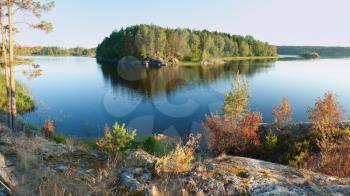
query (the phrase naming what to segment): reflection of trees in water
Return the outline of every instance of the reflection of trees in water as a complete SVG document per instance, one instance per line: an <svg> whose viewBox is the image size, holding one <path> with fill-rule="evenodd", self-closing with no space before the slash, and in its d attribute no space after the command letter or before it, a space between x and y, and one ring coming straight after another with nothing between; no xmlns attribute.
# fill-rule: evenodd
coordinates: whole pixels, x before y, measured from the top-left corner
<svg viewBox="0 0 350 196"><path fill-rule="evenodd" d="M146 69L141 66L129 66L107 65L101 65L101 69L104 77L106 80L111 82L112 86L116 88L121 87L125 87L132 91L132 93L139 93L146 97L150 98L162 94L170 94L181 88L191 85L201 86L206 85L210 82L216 80L228 77L232 77L233 74L238 72L246 76L250 76L267 69L273 66L275 61L267 60L250 60L248 61L233 61L221 66L194 66L184 67L180 66L172 67L164 67L156 69Z"/></svg>

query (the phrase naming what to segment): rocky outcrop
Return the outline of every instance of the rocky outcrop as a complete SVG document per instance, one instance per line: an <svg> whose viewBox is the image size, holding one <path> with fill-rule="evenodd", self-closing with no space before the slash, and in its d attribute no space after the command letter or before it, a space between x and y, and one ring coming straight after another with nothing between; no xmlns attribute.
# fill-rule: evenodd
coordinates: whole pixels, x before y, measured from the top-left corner
<svg viewBox="0 0 350 196"><path fill-rule="evenodd" d="M143 64L143 62L137 58L132 56L128 56L124 57L118 61L118 65L127 65L142 66Z"/></svg>
<svg viewBox="0 0 350 196"><path fill-rule="evenodd" d="M126 56L128 57L124 57L118 61L118 65L137 66L143 66L147 68L152 67L157 68L155 67L170 66L179 64L179 60L175 58L170 59L166 60L162 58L149 59L145 59L141 60L138 58L131 56Z"/></svg>
<svg viewBox="0 0 350 196"><path fill-rule="evenodd" d="M74 180L82 178L86 181L92 182L96 181L100 169L105 167L105 158L101 155L92 151L87 150L83 147L77 146L71 146L60 144L29 132L26 133L22 132L13 133L0 123L0 196L5 195L12 195L12 191L16 195L37 195L36 189L50 176L59 178L62 177L63 184L64 182L63 178L69 174L70 179ZM22 189L26 189L25 192L18 192ZM29 191L27 187L31 187ZM68 184L72 182L67 182Z"/></svg>
<svg viewBox="0 0 350 196"><path fill-rule="evenodd" d="M143 156L133 156L139 153L135 153L131 156L137 157L143 157L141 162L146 162L149 164L135 165L131 165L120 172L116 186L118 191L128 191L128 193L142 193L148 195L158 195L162 193L171 193L179 195L277 195L350 195L350 179L345 179L332 177L290 167L267 162L248 158L239 157L225 156L207 160L203 162L198 162L193 165L192 171L179 174L164 174L158 177L152 170L151 164L156 157Z"/></svg>
<svg viewBox="0 0 350 196"><path fill-rule="evenodd" d="M159 158L153 156L142 150L138 150L127 154L117 168L109 168L105 157L93 151L81 149L77 146L68 146L49 141L41 137L22 134L14 135L2 127L0 122L0 196L7 195L14 191L16 195L18 186L29 186L32 192L34 185L38 187L37 181L31 179L33 174L38 175L34 178L44 181L50 177L58 179L58 185L63 185L64 190L70 190L75 196L76 187L80 188L84 186L91 192L84 192L87 196L91 193L102 195L113 192L117 195L131 194L152 195L350 195L350 179L333 177L291 167L243 157L225 156L194 162L189 171L181 173L156 173L155 163ZM194 141L190 139L185 145L194 149L197 148ZM31 175L27 177L19 172L25 170ZM70 189L66 189L69 184L75 185Z"/></svg>

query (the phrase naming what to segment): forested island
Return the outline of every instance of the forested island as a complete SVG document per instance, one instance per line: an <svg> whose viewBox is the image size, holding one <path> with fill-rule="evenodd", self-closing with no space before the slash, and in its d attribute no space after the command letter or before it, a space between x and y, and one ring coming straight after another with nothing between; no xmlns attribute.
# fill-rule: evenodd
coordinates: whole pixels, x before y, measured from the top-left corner
<svg viewBox="0 0 350 196"><path fill-rule="evenodd" d="M84 48L80 47L70 48L66 48L54 46L38 46L34 47L22 46L15 46L14 50L16 55L19 56L85 56L94 57L96 53L96 49L94 48Z"/></svg>
<svg viewBox="0 0 350 196"><path fill-rule="evenodd" d="M142 60L157 60L163 62L169 62L175 64L180 61L197 62L209 61L213 59L233 57L277 57L277 51L275 46L270 45L266 42L259 41L250 36L231 35L227 33L213 32L206 30L199 31L197 30L183 29L179 28L175 29L165 28L154 25L136 25L111 32L113 33L110 36L105 38L98 46L96 50L96 56L98 61L117 62L124 57L132 56Z"/></svg>
<svg viewBox="0 0 350 196"><path fill-rule="evenodd" d="M307 52L305 53L304 53L300 55L302 58L309 59L313 59L320 58L320 55L316 52Z"/></svg>
<svg viewBox="0 0 350 196"><path fill-rule="evenodd" d="M317 46L277 46L277 48L278 54L283 55L302 55L306 53L316 52L317 53L322 57L338 58L345 57L349 57L350 55L350 47L337 47Z"/></svg>

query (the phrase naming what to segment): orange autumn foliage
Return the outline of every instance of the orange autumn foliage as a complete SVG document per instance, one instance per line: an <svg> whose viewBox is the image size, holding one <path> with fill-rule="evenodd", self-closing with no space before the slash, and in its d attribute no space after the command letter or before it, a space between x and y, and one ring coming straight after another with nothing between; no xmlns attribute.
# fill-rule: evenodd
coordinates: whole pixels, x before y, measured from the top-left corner
<svg viewBox="0 0 350 196"><path fill-rule="evenodd" d="M335 95L334 95L330 92L326 92L323 99L319 98L317 100L314 108L310 108L308 109L310 122L313 123L313 128L316 130L333 128L337 126L338 123L340 123L342 116L343 111L341 107L340 107Z"/></svg>
<svg viewBox="0 0 350 196"><path fill-rule="evenodd" d="M244 145L251 144L256 145L260 143L259 138L257 133L259 126L262 122L263 121L261 113L248 111L243 118L243 122L241 124L241 132L242 138L240 139L244 140Z"/></svg>
<svg viewBox="0 0 350 196"><path fill-rule="evenodd" d="M243 114L242 118L238 119L228 115L221 116L217 114L213 114L207 117L206 121L204 125L207 145L210 152L214 155L218 155L223 153L242 152L246 150L248 146L254 145L258 145L260 142L258 134L258 130L259 126L262 122L262 117L261 113L248 111L248 112Z"/></svg>
<svg viewBox="0 0 350 196"><path fill-rule="evenodd" d="M53 135L55 129L53 120L49 119L47 120L46 120L44 124L43 131L45 137L50 139L54 136Z"/></svg>
<svg viewBox="0 0 350 196"><path fill-rule="evenodd" d="M309 119L312 124L312 129L318 133L317 144L323 153L324 152L329 151L335 145L334 136L339 130L338 126L342 119L343 110L339 105L335 95L330 92L326 92L323 99L319 98L317 100L314 107L308 109Z"/></svg>
<svg viewBox="0 0 350 196"><path fill-rule="evenodd" d="M275 123L277 127L281 129L286 127L290 122L292 119L292 108L289 102L286 98L283 98L281 104L273 109L272 113L275 118Z"/></svg>

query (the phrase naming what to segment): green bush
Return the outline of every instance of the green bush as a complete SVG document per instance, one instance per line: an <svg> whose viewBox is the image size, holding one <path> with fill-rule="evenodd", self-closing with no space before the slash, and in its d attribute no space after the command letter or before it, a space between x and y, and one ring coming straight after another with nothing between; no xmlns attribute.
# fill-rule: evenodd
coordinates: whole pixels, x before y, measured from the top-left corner
<svg viewBox="0 0 350 196"><path fill-rule="evenodd" d="M134 149L141 149L155 156L161 157L169 154L173 151L176 145L176 141L172 138L157 139L155 135L150 136L145 138L139 139L138 140L133 142L132 147Z"/></svg>
<svg viewBox="0 0 350 196"><path fill-rule="evenodd" d="M247 112L247 108L249 104L249 99L251 95L250 94L249 85L247 81L241 78L241 77L238 72L238 74L236 74L235 79L232 85L232 92L228 91L226 94L224 101L224 113L228 115L233 115L231 116L237 117Z"/></svg>
<svg viewBox="0 0 350 196"><path fill-rule="evenodd" d="M66 144L66 139L64 135L63 134L55 133L54 133L52 138L55 142L63 144Z"/></svg>
<svg viewBox="0 0 350 196"><path fill-rule="evenodd" d="M112 130L111 131L108 125L105 126L105 133L104 137L98 140L96 144L101 151L105 152L109 156L110 160L114 163L119 160L119 158L129 150L131 149L132 143L134 140L136 136L136 130L134 130L130 131L126 129L125 124L122 124L121 126L117 123L115 123L112 128Z"/></svg>
<svg viewBox="0 0 350 196"><path fill-rule="evenodd" d="M264 146L266 149L270 149L271 150L276 147L276 145L278 141L278 137L274 134L273 134L272 130L269 130L266 137L266 141L264 142Z"/></svg>

